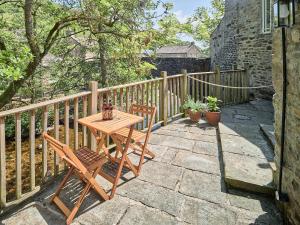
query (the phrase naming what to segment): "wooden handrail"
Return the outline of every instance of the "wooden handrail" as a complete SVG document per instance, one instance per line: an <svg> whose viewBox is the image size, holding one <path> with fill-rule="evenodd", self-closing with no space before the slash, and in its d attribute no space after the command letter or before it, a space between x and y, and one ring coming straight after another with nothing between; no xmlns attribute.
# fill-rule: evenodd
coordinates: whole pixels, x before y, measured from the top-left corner
<svg viewBox="0 0 300 225"><path fill-rule="evenodd" d="M42 108L47 106L56 104L57 103L63 102L77 98L87 96L91 94L91 91L86 91L77 94L66 96L47 101L29 105L18 108L13 109L1 112L0 113L0 118L19 113L30 111L36 109Z"/></svg>

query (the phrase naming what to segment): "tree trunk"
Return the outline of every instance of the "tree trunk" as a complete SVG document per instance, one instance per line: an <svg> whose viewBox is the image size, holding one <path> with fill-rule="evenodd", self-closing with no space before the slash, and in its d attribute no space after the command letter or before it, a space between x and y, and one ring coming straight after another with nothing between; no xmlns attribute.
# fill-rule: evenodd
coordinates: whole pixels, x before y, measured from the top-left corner
<svg viewBox="0 0 300 225"><path fill-rule="evenodd" d="M106 87L108 85L107 76L107 68L105 54L106 56L105 40L103 38L99 38L98 41L99 49L100 67L100 73L101 81L100 81L103 87Z"/></svg>

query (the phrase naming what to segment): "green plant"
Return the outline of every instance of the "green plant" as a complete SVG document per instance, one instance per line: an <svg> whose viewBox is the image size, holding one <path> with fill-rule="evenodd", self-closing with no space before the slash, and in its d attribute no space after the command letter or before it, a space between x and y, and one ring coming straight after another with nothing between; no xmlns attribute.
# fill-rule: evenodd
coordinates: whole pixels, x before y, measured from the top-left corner
<svg viewBox="0 0 300 225"><path fill-rule="evenodd" d="M201 101L197 101L195 102L189 95L187 99L185 102L182 106L182 109L185 110L189 110L194 113L197 112L203 112L207 111L207 105L204 103L199 102Z"/></svg>
<svg viewBox="0 0 300 225"><path fill-rule="evenodd" d="M218 105L221 101L217 99L218 98L212 96L208 96L207 98L206 96L207 107L209 112L220 112L220 107L219 109Z"/></svg>

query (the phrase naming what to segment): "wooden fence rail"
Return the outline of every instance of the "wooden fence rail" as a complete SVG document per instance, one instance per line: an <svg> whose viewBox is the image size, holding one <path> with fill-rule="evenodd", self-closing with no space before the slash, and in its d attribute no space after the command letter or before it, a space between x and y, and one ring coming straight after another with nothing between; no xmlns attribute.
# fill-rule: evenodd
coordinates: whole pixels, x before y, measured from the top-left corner
<svg viewBox="0 0 300 225"><path fill-rule="evenodd" d="M81 93L6 111L0 112L0 212L24 200L40 190L41 186L45 184L66 168L61 163L58 157L52 150L47 148L47 144L40 136L41 131L48 131L57 139L62 141L75 149L81 146L89 145L93 150L95 146L95 141L89 133L87 128L78 124L78 119L101 111L105 95L120 110L128 112L132 103L157 106L158 111L155 120L156 125L166 125L170 119L182 115L181 107L188 94L196 100L202 101L207 95L218 95L226 104L243 102L248 100L248 91L226 90L197 82L188 78L188 76L214 83L220 83L230 85L245 85L249 82L245 71L231 71L196 73L189 74L183 69L181 74L168 76L167 72L162 72L160 78L111 87L98 89L98 82L90 82L89 90ZM14 140L7 140L6 135L7 118L14 117L15 136ZM25 139L22 134L24 116L29 119L28 126L29 134ZM148 125L148 118L136 128L145 129ZM109 139L106 144L110 144Z"/></svg>

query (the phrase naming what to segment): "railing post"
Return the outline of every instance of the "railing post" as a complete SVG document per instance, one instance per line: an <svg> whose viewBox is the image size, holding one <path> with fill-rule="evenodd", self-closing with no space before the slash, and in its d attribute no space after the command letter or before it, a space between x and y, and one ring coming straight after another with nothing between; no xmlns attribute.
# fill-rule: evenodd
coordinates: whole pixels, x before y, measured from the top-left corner
<svg viewBox="0 0 300 225"><path fill-rule="evenodd" d="M6 148L5 139L5 118L1 117L3 118L0 117L0 205L1 207L5 207L6 201L6 157L5 146Z"/></svg>
<svg viewBox="0 0 300 225"><path fill-rule="evenodd" d="M161 77L164 79L161 81L160 96L160 120L164 121L163 122L163 126L165 126L167 125L168 115L168 86L167 77L167 73L166 71L162 71L161 73Z"/></svg>
<svg viewBox="0 0 300 225"><path fill-rule="evenodd" d="M215 82L217 84L221 84L221 78L220 67L218 66L216 66L215 73L215 79L216 77ZM216 87L216 93L215 93L217 98L220 99L221 99L221 89L220 87Z"/></svg>
<svg viewBox="0 0 300 225"><path fill-rule="evenodd" d="M181 97L181 104L184 104L184 102L186 99L188 95L187 91L188 89L188 76L187 71L186 69L182 69L181 73L183 74L182 79L181 94L182 94Z"/></svg>
<svg viewBox="0 0 300 225"><path fill-rule="evenodd" d="M97 113L97 96L98 82L94 81L90 81L89 84L89 89L91 92L91 93L88 98L88 115L92 115ZM95 137L90 133L92 132L88 131L88 146L90 149L95 151L96 149L96 142Z"/></svg>

